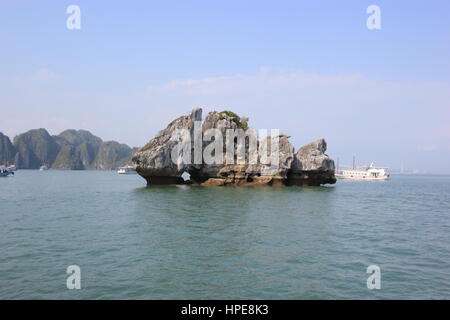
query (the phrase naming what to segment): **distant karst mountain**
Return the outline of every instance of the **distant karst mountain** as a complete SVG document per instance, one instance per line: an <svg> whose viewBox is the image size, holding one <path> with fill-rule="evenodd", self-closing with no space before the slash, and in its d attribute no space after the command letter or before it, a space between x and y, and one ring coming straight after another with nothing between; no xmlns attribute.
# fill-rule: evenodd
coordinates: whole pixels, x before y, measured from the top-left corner
<svg viewBox="0 0 450 320"><path fill-rule="evenodd" d="M15 137L12 144L9 138L0 132L0 164L15 164L18 169L38 169L40 166L45 165L53 169L70 170L84 170L86 169L109 170L130 162L132 155L138 148L131 148L125 144L121 144L115 141L102 141L102 139L85 130L65 130L58 135L52 136L44 128L30 130Z"/></svg>
<svg viewBox="0 0 450 320"><path fill-rule="evenodd" d="M14 145L17 151L15 157L14 163L18 168L37 169L42 165L51 166L59 153L60 147L53 138L49 134L46 130L41 128L42 129L34 129L19 135L14 138Z"/></svg>
<svg viewBox="0 0 450 320"><path fill-rule="evenodd" d="M0 164L9 164L13 162L14 161L14 157L16 153L15 147L14 147L9 138L9 137L0 132Z"/></svg>

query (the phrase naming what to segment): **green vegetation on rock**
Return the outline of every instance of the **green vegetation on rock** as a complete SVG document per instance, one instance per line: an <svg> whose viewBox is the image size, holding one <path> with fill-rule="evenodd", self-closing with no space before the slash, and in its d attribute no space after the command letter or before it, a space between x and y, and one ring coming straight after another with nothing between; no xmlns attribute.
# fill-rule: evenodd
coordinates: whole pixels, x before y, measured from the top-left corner
<svg viewBox="0 0 450 320"><path fill-rule="evenodd" d="M248 127L247 123L242 122L240 116L233 112L228 110L223 110L225 111L218 112L220 119L224 119L226 115L227 116L233 118L233 120L237 125L237 127L241 129L246 130L248 129Z"/></svg>
<svg viewBox="0 0 450 320"><path fill-rule="evenodd" d="M94 161L94 167L97 169L106 170L115 168L124 164L131 160L132 153L132 149L128 146L124 144L121 144L115 141L108 141L102 143L100 147L96 157Z"/></svg>
<svg viewBox="0 0 450 320"><path fill-rule="evenodd" d="M71 146L63 146L60 150L56 159L52 165L53 170L54 169L71 170L80 170L84 169L83 163L77 154L76 148L75 148Z"/></svg>
<svg viewBox="0 0 450 320"><path fill-rule="evenodd" d="M19 135L14 138L14 143L12 144L8 137L0 133L0 165L14 164L20 169L38 169L40 166L45 165L53 169L75 170L92 169L112 169L130 162L132 154L137 150L128 146L114 141L103 142L100 138L95 136L88 131L84 130L66 130L55 136L51 136L45 129L34 129Z"/></svg>
<svg viewBox="0 0 450 320"><path fill-rule="evenodd" d="M36 169L43 165L51 166L58 154L60 147L44 128L39 129L34 129L19 135L14 138L14 145L17 151L15 158L15 165L19 168L23 168Z"/></svg>

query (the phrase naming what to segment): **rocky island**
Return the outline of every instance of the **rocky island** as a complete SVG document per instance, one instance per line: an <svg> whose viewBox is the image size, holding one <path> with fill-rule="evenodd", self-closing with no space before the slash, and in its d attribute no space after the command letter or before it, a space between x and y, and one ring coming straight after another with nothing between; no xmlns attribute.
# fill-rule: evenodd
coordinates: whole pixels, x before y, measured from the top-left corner
<svg viewBox="0 0 450 320"><path fill-rule="evenodd" d="M208 186L242 185L299 186L318 186L324 184L334 184L336 180L334 174L334 161L325 154L327 146L324 139L318 139L302 147L296 152L287 135L283 134L268 136L263 140L258 139L253 149L249 137L246 136L241 144L237 144L237 137L228 138L227 132L231 129L248 133L252 130L248 126L248 119L229 111L215 112L209 112L202 122L202 108L197 108L192 110L191 114L179 117L173 121L142 148L135 153L132 160L136 167L136 171L147 181L148 185L189 184ZM200 149L200 153L208 153L209 141L219 142L219 147L212 150L213 157L217 155L219 150L224 152L226 161L213 163L204 159L199 162L190 162L181 160L196 158L196 148ZM181 130L188 133L188 144L184 144L181 152L174 156L182 138L177 132ZM272 160L270 164L259 161L267 151L276 158L276 163ZM209 135L208 130L213 130L215 139L202 139ZM247 160L258 153L258 162L252 162ZM232 153L224 147L229 145L231 140L232 146ZM187 180L181 176L186 173L190 176ZM239 156L245 157L245 161L239 161ZM198 142L198 137L203 138Z"/></svg>
<svg viewBox="0 0 450 320"><path fill-rule="evenodd" d="M42 128L38 129L33 129L18 135L11 141L8 137L0 132L0 165L14 165L19 169L39 169L40 166L44 165L52 169L67 170L110 170L124 164L130 162L132 154L138 149L113 141L105 141L86 130L75 130L71 129L63 131L58 135L50 135L46 129Z"/></svg>

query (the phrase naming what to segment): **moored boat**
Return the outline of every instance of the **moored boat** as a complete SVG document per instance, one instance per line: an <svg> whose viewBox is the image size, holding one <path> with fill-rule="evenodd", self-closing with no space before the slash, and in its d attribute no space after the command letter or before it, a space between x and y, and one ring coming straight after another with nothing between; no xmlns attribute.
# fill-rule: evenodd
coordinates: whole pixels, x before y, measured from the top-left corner
<svg viewBox="0 0 450 320"><path fill-rule="evenodd" d="M380 167L374 166L373 161L369 166L358 169L346 169L340 170L338 169L335 175L337 179L365 180L385 180L389 179L390 175L387 167Z"/></svg>
<svg viewBox="0 0 450 320"><path fill-rule="evenodd" d="M137 173L134 167L129 165L125 166L119 167L117 173L122 174L135 174Z"/></svg>

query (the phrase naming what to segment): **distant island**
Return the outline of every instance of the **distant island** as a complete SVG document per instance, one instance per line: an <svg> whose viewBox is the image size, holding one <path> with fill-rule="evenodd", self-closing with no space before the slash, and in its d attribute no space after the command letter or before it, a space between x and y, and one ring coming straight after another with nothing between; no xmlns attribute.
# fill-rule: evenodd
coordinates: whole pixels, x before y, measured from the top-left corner
<svg viewBox="0 0 450 320"><path fill-rule="evenodd" d="M41 128L30 130L16 136L12 143L9 137L0 132L0 165L14 165L19 169L38 169L44 165L52 169L67 170L110 170L130 162L133 154L139 148L132 148L127 145L114 141L105 141L86 130L66 130L57 135L50 135L46 129Z"/></svg>

